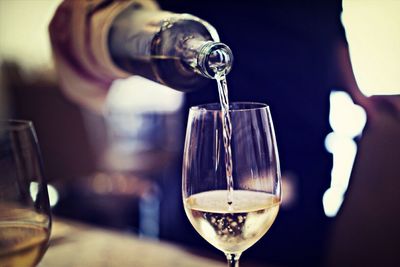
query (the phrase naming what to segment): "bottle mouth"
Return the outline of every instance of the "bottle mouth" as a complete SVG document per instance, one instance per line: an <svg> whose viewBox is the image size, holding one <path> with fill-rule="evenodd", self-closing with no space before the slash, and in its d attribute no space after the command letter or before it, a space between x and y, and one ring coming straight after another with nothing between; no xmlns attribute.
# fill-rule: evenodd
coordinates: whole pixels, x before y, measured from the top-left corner
<svg viewBox="0 0 400 267"><path fill-rule="evenodd" d="M201 73L207 77L213 79L227 75L230 71L232 67L233 59L233 54L230 48L226 44L218 42L209 41L205 43L200 47L197 61L201 68L200 69Z"/></svg>

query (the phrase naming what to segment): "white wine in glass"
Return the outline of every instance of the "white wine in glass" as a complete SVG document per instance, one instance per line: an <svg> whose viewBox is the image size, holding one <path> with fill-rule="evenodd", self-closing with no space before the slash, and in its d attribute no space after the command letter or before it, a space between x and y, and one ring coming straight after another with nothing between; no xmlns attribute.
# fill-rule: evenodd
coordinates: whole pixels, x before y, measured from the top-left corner
<svg viewBox="0 0 400 267"><path fill-rule="evenodd" d="M12 121L0 122L0 267L29 267L36 266L42 257L47 248L50 233L51 223L51 216L46 182L43 174L41 158L37 138L32 123L28 121Z"/></svg>
<svg viewBox="0 0 400 267"><path fill-rule="evenodd" d="M265 104L253 103L233 103L230 107L229 111L231 126L229 149L230 159L226 157L227 151L223 131L223 115L219 104L209 104L190 108L186 137L183 167L183 199L185 211L191 223L198 233L211 244L226 254L229 266L238 266L238 261L242 252L250 247L260 239L269 229L277 216L281 199L281 193L279 161L273 125L269 109ZM230 161L230 174L232 181L227 178L226 161Z"/></svg>

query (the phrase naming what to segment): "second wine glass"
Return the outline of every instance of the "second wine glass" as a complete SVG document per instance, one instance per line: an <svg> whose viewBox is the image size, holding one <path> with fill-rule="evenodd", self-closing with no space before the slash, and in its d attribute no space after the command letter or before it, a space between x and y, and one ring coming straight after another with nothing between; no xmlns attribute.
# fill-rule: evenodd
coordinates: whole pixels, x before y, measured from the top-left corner
<svg viewBox="0 0 400 267"><path fill-rule="evenodd" d="M13 267L29 267L36 266L47 249L51 226L51 215L46 182L43 172L42 164L38 141L36 135L32 122L12 120L5 122L0 121L0 266Z"/></svg>
<svg viewBox="0 0 400 267"><path fill-rule="evenodd" d="M183 199L185 211L189 220L197 232L212 245L226 254L229 266L238 266L238 261L242 252L250 247L255 243L269 230L277 215L281 199L280 168L275 135L271 115L267 105L256 103L233 103L230 107L229 114L231 118L232 128L230 139L232 164L232 181L227 181L226 158L223 136L222 112L219 104L210 104L194 107L190 109L186 135L183 166ZM226 187L233 181L233 192Z"/></svg>

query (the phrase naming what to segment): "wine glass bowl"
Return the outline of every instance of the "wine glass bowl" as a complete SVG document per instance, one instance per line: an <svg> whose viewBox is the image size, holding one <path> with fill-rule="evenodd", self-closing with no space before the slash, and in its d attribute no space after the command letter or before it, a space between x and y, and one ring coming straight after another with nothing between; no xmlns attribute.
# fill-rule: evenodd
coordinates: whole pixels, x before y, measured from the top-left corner
<svg viewBox="0 0 400 267"><path fill-rule="evenodd" d="M238 266L237 262L242 252L250 247L260 239L269 229L276 218L281 200L280 169L275 135L271 115L267 105L258 103L239 103L231 103L229 111L231 127L229 150L225 148L223 117L220 104L208 104L190 108L186 135L183 166L183 182L182 186L184 207L189 220L197 232L212 245L226 254L231 266ZM226 164L230 153L232 166L227 169Z"/></svg>
<svg viewBox="0 0 400 267"><path fill-rule="evenodd" d="M27 267L34 266L38 263L46 250L50 234L51 222L50 208L46 182L44 178L40 153L37 139L35 131L31 122L27 121L14 121L0 122L0 266L14 267L25 266Z"/></svg>

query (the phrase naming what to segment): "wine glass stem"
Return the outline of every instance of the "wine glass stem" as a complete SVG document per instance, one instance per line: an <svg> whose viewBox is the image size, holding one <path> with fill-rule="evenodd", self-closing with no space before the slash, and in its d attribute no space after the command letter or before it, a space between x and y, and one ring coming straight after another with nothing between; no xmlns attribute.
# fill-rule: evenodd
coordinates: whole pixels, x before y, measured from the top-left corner
<svg viewBox="0 0 400 267"><path fill-rule="evenodd" d="M239 259L241 255L241 253L232 254L228 253L226 253L227 260L228 264L228 267L239 267Z"/></svg>

